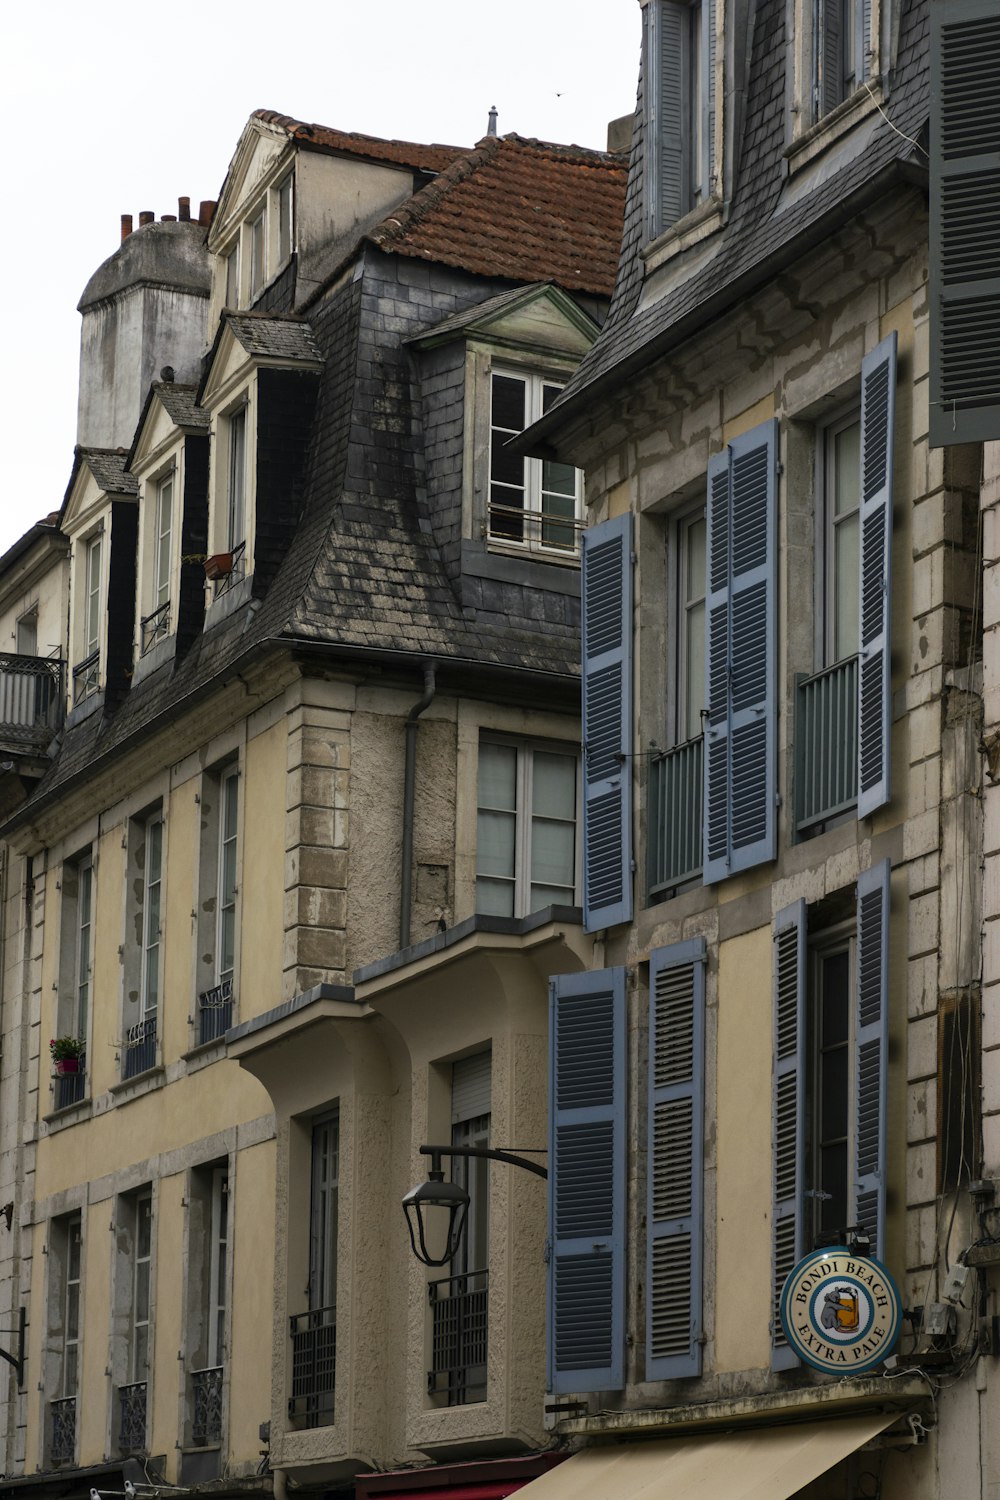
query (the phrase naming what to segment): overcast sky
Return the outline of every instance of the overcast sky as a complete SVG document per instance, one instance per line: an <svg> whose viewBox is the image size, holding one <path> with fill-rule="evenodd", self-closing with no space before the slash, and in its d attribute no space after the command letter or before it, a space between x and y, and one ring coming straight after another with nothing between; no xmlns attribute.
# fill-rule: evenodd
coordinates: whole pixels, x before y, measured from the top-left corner
<svg viewBox="0 0 1000 1500"><path fill-rule="evenodd" d="M589 0L573 8L561 0L506 0L503 6L466 0L331 0L284 3L173 0L168 7L149 7L132 0L51 0L46 4L11 6L0 26L0 80L7 124L7 185L0 242L5 309L0 409L0 554L37 519L60 506L70 473L75 435L80 319L75 307L90 274L119 244L121 213L177 213L177 197L216 199L241 130L253 109L266 106L307 121L384 136L471 146L486 130L490 105L499 108L499 130L604 149L607 121L634 108L640 26L637 0Z"/></svg>

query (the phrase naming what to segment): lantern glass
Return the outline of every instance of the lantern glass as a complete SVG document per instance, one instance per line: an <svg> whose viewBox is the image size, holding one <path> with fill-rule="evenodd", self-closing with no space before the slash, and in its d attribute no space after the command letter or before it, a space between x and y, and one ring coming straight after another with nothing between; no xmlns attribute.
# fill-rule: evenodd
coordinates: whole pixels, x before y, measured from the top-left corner
<svg viewBox="0 0 1000 1500"><path fill-rule="evenodd" d="M469 1195L460 1184L444 1181L442 1171L432 1170L428 1181L410 1190L402 1200L413 1250L418 1259L428 1266L443 1266L449 1263L457 1252L464 1229L469 1203Z"/></svg>

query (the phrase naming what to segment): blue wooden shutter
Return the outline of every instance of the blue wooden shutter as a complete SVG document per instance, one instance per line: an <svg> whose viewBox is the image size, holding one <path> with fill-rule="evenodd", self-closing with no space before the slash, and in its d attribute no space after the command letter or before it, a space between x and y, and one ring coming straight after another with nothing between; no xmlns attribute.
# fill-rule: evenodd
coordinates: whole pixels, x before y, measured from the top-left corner
<svg viewBox="0 0 1000 1500"><path fill-rule="evenodd" d="M702 1374L703 1166L705 941L697 938L650 953L647 1232L647 1379L669 1379Z"/></svg>
<svg viewBox="0 0 1000 1500"><path fill-rule="evenodd" d="M779 1313L780 1296L785 1279L804 1252L805 1175L806 987L806 905L801 899L778 913L774 921L773 1162L771 1364L774 1370L788 1369L799 1363L783 1333Z"/></svg>
<svg viewBox="0 0 1000 1500"><path fill-rule="evenodd" d="M703 61L702 65L705 75L702 81L702 97L704 101L704 122L703 127L704 147L703 192L706 200L711 196L714 188L715 164L716 70L716 24L714 0L703 0L702 8L703 44L701 50Z"/></svg>
<svg viewBox="0 0 1000 1500"><path fill-rule="evenodd" d="M550 979L549 1286L548 1307L548 1387L555 1394L623 1388L624 1382L624 1332L626 1173L625 1137L626 1045L625 969L617 968Z"/></svg>
<svg viewBox="0 0 1000 1500"><path fill-rule="evenodd" d="M644 11L647 32L645 92L649 103L646 120L648 216L648 234L651 239L656 237L680 218L689 206L688 157L686 146L686 121L688 8L675 0L654 0Z"/></svg>
<svg viewBox="0 0 1000 1500"><path fill-rule="evenodd" d="M891 565L893 465L896 369L896 332L892 333L865 357L862 366L860 505L860 579L858 771L858 817L866 816L890 800L891 668Z"/></svg>
<svg viewBox="0 0 1000 1500"><path fill-rule="evenodd" d="M842 21L843 0L818 0L817 13L817 36L815 46L818 73L817 82L817 117L824 116L836 107L844 97L844 43Z"/></svg>
<svg viewBox="0 0 1000 1500"><path fill-rule="evenodd" d="M772 420L733 440L725 451L710 462L708 477L708 624L706 650L705 843L704 876L706 884L775 857L777 774L776 733L777 683L776 560L776 477L777 423Z"/></svg>
<svg viewBox="0 0 1000 1500"><path fill-rule="evenodd" d="M1000 433L1000 266L996 255L1000 234L1000 121L996 113L997 80L1000 75L1000 18L995 0L940 0L930 6L931 133L930 138L930 442L932 446L988 440Z"/></svg>
<svg viewBox="0 0 1000 1500"><path fill-rule="evenodd" d="M632 623L632 575L631 514L625 514L582 532L582 591L584 810L584 919L587 932L632 919L631 763Z"/></svg>
<svg viewBox="0 0 1000 1500"><path fill-rule="evenodd" d="M860 874L857 885L857 965L855 995L855 1101L854 1220L868 1231L874 1256L884 1256L885 1199L887 1053L888 1039L888 940L890 892L890 863L888 859Z"/></svg>

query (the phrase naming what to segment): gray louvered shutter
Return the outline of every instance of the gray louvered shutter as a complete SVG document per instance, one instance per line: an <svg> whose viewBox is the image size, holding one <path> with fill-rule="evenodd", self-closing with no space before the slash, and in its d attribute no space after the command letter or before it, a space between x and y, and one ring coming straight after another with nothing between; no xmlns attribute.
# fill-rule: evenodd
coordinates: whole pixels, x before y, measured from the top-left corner
<svg viewBox="0 0 1000 1500"><path fill-rule="evenodd" d="M703 0L703 40L702 54L704 58L705 77L703 81L702 96L705 102L704 143L705 159L703 188L706 199L712 194L714 186L715 164L716 68L716 32L714 0Z"/></svg>
<svg viewBox="0 0 1000 1500"><path fill-rule="evenodd" d="M624 1339L626 1171L625 1140L626 1038L625 969L617 968L592 973L557 976L550 980L549 1286L548 1305L548 1383L554 1394L619 1389L624 1386Z"/></svg>
<svg viewBox="0 0 1000 1500"><path fill-rule="evenodd" d="M885 1158L888 1021L888 952L890 884L890 863L888 859L860 874L857 885L856 989L855 996L855 1105L854 1220L870 1234L872 1253L881 1258L885 1250L884 1235L886 1191Z"/></svg>
<svg viewBox="0 0 1000 1500"><path fill-rule="evenodd" d="M893 468L897 337L894 331L862 361L860 492L860 578L858 770L858 817L866 816L890 800L891 672L891 568Z"/></svg>
<svg viewBox="0 0 1000 1500"><path fill-rule="evenodd" d="M648 230L650 238L654 238L679 219L689 206L690 188L687 182L687 153L685 147L688 12L686 5L672 0L654 0L646 9L648 74L646 80L647 97L651 104L646 123L646 136L649 159L648 186Z"/></svg>
<svg viewBox="0 0 1000 1500"><path fill-rule="evenodd" d="M667 1379L700 1375L702 1362L703 1164L705 944L701 937L650 953L649 1067L647 1223L647 1328L646 1379Z"/></svg>
<svg viewBox="0 0 1000 1500"><path fill-rule="evenodd" d="M857 47L857 72L859 83L870 78L873 46L871 32L872 20L872 9L871 0L863 0L858 9L859 16L858 23L859 37Z"/></svg>
<svg viewBox="0 0 1000 1500"><path fill-rule="evenodd" d="M997 81L1000 76L1000 20L996 0L936 0L931 6L930 269L930 442L933 447L1000 438L1000 259L1000 114L997 110Z"/></svg>
<svg viewBox="0 0 1000 1500"><path fill-rule="evenodd" d="M631 515L625 514L582 532L583 759L584 763L584 919L587 932L630 920L632 911L631 783L632 601Z"/></svg>
<svg viewBox="0 0 1000 1500"><path fill-rule="evenodd" d="M844 40L843 33L842 0L818 0L816 52L818 70L817 91L817 115L822 117L835 108L844 97Z"/></svg>
<svg viewBox="0 0 1000 1500"><path fill-rule="evenodd" d="M805 1251L805 1098L806 1064L806 905L801 899L777 914L774 924L773 1159L771 1359L773 1370L789 1369L799 1363L783 1333L779 1313L780 1296L785 1279Z"/></svg>
<svg viewBox="0 0 1000 1500"><path fill-rule="evenodd" d="M730 640L730 541L729 452L728 448L710 459L708 473L707 518L707 580L706 681L705 700L707 707L704 754L704 826L703 877L706 884L724 878L729 872L730 766L729 660Z"/></svg>

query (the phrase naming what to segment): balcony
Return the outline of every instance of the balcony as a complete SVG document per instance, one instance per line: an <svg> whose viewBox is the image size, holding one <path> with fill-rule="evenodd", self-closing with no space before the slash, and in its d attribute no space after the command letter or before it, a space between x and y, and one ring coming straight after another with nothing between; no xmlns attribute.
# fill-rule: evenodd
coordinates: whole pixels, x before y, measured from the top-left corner
<svg viewBox="0 0 1000 1500"><path fill-rule="evenodd" d="M648 898L651 903L664 897L671 889L701 874L703 855L703 736L698 736L650 760L648 787Z"/></svg>
<svg viewBox="0 0 1000 1500"><path fill-rule="evenodd" d="M143 1381L119 1387L119 1449L125 1454L146 1452L147 1383Z"/></svg>
<svg viewBox="0 0 1000 1500"><path fill-rule="evenodd" d="M50 1460L53 1465L72 1464L75 1458L76 1442L76 1412L77 1398L74 1396L50 1401L51 1442L50 1447Z"/></svg>
<svg viewBox="0 0 1000 1500"><path fill-rule="evenodd" d="M86 1098L86 1074L82 1057L77 1071L58 1074L55 1080L55 1094L54 1107L56 1111L68 1108Z"/></svg>
<svg viewBox="0 0 1000 1500"><path fill-rule="evenodd" d="M154 1067L156 1059L157 1019L155 1014L129 1027L126 1032L122 1070L123 1081L130 1079Z"/></svg>
<svg viewBox="0 0 1000 1500"><path fill-rule="evenodd" d="M289 1415L293 1418L304 1419L304 1426L311 1427L333 1424L336 1354L336 1308L328 1307L290 1317L292 1349L292 1373Z"/></svg>
<svg viewBox="0 0 1000 1500"><path fill-rule="evenodd" d="M484 1270L450 1277L429 1284L428 1291L432 1314L431 1366L428 1376L428 1390L431 1395L446 1395L449 1407L485 1400L488 1323L488 1271Z"/></svg>
<svg viewBox="0 0 1000 1500"><path fill-rule="evenodd" d="M207 1368L191 1372L191 1439L194 1446L199 1447L220 1443L222 1439L222 1408L224 1373L223 1366Z"/></svg>
<svg viewBox="0 0 1000 1500"><path fill-rule="evenodd" d="M169 601L145 617L140 619L140 654L145 655L156 644L168 636L170 628L170 602Z"/></svg>
<svg viewBox="0 0 1000 1500"><path fill-rule="evenodd" d="M64 665L63 661L0 652L0 747L9 750L40 754L45 751L61 725Z"/></svg>
<svg viewBox="0 0 1000 1500"><path fill-rule="evenodd" d="M233 999L233 981L231 977L198 995L198 1046L223 1038L232 1023Z"/></svg>
<svg viewBox="0 0 1000 1500"><path fill-rule="evenodd" d="M100 652L98 649L73 668L73 703L74 707L98 691L100 679Z"/></svg>
<svg viewBox="0 0 1000 1500"><path fill-rule="evenodd" d="M854 807L857 801L858 657L851 657L809 677L796 679L795 759L795 827L798 834Z"/></svg>

